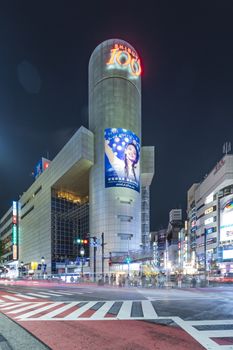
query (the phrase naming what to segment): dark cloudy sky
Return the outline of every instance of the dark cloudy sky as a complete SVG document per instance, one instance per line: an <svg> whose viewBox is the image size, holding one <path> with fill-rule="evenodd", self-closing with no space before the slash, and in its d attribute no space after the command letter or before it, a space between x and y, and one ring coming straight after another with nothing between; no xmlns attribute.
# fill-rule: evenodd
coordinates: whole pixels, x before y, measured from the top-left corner
<svg viewBox="0 0 233 350"><path fill-rule="evenodd" d="M51 160L81 125L88 127L87 105L88 97L88 63L91 53L98 44L109 38L121 38L129 42L138 50L144 64L142 118L143 144L156 146L156 171L151 191L151 230L167 225L169 210L178 206L184 209L185 215L187 189L211 170L222 155L222 146L225 141L233 141L233 2L223 0L145 1L140 4L130 1L74 1L70 0L24 1L0 1L0 213L1 217L10 206L12 201L32 184L31 171L41 156L47 156L48 151Z"/></svg>

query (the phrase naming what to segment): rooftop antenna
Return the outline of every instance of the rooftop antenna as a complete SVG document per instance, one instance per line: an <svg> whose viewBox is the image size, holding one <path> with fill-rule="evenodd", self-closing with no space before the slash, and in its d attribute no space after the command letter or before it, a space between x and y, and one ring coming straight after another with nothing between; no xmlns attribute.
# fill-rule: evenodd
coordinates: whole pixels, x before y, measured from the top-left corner
<svg viewBox="0 0 233 350"><path fill-rule="evenodd" d="M49 161L49 151L47 151L47 158Z"/></svg>
<svg viewBox="0 0 233 350"><path fill-rule="evenodd" d="M223 154L227 154L226 155L231 152L231 142L225 142L223 145Z"/></svg>

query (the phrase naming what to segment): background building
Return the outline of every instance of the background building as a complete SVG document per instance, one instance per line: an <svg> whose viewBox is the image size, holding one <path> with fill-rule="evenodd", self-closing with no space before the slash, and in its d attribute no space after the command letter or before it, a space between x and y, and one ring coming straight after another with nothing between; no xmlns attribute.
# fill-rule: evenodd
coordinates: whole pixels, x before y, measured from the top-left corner
<svg viewBox="0 0 233 350"><path fill-rule="evenodd" d="M199 271L205 271L216 272L219 270L226 272L233 271L233 155L227 154L218 162L214 168L204 179L200 184L196 184L192 186L188 193L189 200L188 205L189 231L190 241L194 242L193 236L195 233L196 249L196 260ZM191 244L192 252L193 249Z"/></svg>

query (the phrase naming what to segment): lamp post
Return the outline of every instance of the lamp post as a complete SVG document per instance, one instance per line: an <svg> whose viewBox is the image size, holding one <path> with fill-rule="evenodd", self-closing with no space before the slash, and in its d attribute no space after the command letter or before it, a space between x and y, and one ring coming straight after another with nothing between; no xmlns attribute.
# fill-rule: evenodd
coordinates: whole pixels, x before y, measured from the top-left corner
<svg viewBox="0 0 233 350"><path fill-rule="evenodd" d="M44 274L44 267L45 259L42 255L41 260L41 271L43 277Z"/></svg>
<svg viewBox="0 0 233 350"><path fill-rule="evenodd" d="M81 247L80 252L82 264L81 267L81 275L83 279L83 260L85 253L85 251L83 247Z"/></svg>
<svg viewBox="0 0 233 350"><path fill-rule="evenodd" d="M21 277L23 277L23 268L24 262L22 261L20 262L21 272Z"/></svg>

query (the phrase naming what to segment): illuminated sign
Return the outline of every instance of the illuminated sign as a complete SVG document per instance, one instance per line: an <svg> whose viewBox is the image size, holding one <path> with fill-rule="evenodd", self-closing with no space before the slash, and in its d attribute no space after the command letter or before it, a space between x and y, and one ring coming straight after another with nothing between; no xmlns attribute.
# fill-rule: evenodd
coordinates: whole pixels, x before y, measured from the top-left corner
<svg viewBox="0 0 233 350"><path fill-rule="evenodd" d="M207 197L206 198L205 204L207 204L213 201L213 193L211 194Z"/></svg>
<svg viewBox="0 0 233 350"><path fill-rule="evenodd" d="M206 228L206 233L209 234L210 234L216 231L216 228L215 227L211 227L207 229Z"/></svg>
<svg viewBox="0 0 233 350"><path fill-rule="evenodd" d="M204 213L205 213L205 215L209 214L209 213L213 212L213 207L209 207L211 208L206 209Z"/></svg>
<svg viewBox="0 0 233 350"><path fill-rule="evenodd" d="M17 244L17 226L14 224L13 223L12 230L12 242L13 244Z"/></svg>
<svg viewBox="0 0 233 350"><path fill-rule="evenodd" d="M106 64L110 67L123 69L127 69L129 72L133 77L137 77L141 75L141 65L140 60L138 56L135 51L126 46L118 44L115 44L114 48L112 50L111 48L110 58L108 62Z"/></svg>
<svg viewBox="0 0 233 350"><path fill-rule="evenodd" d="M233 259L233 250L232 249L230 250L223 250L223 260L229 259Z"/></svg>
<svg viewBox="0 0 233 350"><path fill-rule="evenodd" d="M14 244L13 247L13 260L17 260L17 245Z"/></svg>
<svg viewBox="0 0 233 350"><path fill-rule="evenodd" d="M204 221L205 226L206 225L208 225L208 224L213 222L214 220L214 218L212 217L209 218Z"/></svg>
<svg viewBox="0 0 233 350"><path fill-rule="evenodd" d="M132 132L128 130L120 128L109 128L105 130L105 187L121 187L133 189L140 192L140 141L138 137Z"/></svg>
<svg viewBox="0 0 233 350"><path fill-rule="evenodd" d="M230 195L225 197L220 200L220 241L226 241L233 240L233 199L232 195Z"/></svg>
<svg viewBox="0 0 233 350"><path fill-rule="evenodd" d="M15 201L14 200L12 205L13 209L13 216L17 216L17 202Z"/></svg>

